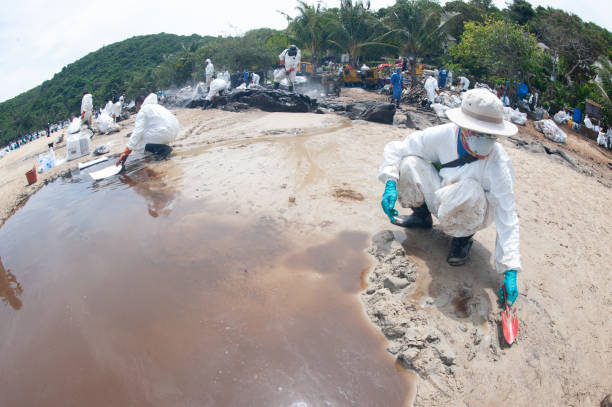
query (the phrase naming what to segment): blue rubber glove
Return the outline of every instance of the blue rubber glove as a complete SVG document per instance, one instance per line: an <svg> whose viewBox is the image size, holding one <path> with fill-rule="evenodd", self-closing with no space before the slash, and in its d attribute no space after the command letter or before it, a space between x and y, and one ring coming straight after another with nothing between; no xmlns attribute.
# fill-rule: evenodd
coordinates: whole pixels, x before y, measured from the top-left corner
<svg viewBox="0 0 612 407"><path fill-rule="evenodd" d="M509 307L513 305L515 301L518 296L518 290L516 282L516 278L517 272L516 270L509 270L505 272L504 285L506 291L507 297L506 301ZM504 294L502 289L500 287L500 297L503 305L504 301Z"/></svg>
<svg viewBox="0 0 612 407"><path fill-rule="evenodd" d="M381 203L383 210L393 224L395 216L399 215L397 211L393 209L397 198L396 181L390 180L386 182L385 190L383 194Z"/></svg>

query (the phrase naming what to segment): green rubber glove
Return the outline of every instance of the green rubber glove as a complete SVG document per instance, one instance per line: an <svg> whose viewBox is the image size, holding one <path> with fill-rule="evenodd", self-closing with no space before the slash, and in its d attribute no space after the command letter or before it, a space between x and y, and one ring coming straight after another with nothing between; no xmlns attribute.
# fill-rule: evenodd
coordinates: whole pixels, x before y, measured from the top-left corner
<svg viewBox="0 0 612 407"><path fill-rule="evenodd" d="M395 216L399 215L397 211L393 209L397 198L396 181L390 180L386 182L385 190L383 194L381 203L383 210L393 224Z"/></svg>
<svg viewBox="0 0 612 407"><path fill-rule="evenodd" d="M505 299L509 307L513 305L515 301L518 296L518 290L516 280L517 270L509 270L505 272L504 282L504 286L506 291L507 297L508 298L504 299L504 294L502 289L500 287L500 298L503 306Z"/></svg>

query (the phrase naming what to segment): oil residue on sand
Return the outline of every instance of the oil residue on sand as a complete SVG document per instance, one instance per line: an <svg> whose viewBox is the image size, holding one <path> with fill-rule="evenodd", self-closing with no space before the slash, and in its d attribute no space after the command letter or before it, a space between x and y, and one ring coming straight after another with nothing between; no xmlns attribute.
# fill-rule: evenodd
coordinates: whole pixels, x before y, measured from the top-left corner
<svg viewBox="0 0 612 407"><path fill-rule="evenodd" d="M3 299L13 305L0 304L0 406L116 405L147 406L248 406L403 405L407 395L406 374L395 370L393 359L385 353L383 339L365 319L355 294L360 288L360 273L369 265L363 252L368 236L357 232L344 232L327 243L306 249L290 247L281 229L269 218L236 221L215 218L201 201L188 201L160 174L147 169L92 185L91 181L59 180L42 189L0 229L0 247L3 264Z"/></svg>

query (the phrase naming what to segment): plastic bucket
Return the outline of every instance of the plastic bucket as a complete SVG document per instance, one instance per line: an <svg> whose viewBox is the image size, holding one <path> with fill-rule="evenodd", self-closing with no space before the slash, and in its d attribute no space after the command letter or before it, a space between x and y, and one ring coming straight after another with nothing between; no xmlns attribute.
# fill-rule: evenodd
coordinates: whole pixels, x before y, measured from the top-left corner
<svg viewBox="0 0 612 407"><path fill-rule="evenodd" d="M33 168L25 173L26 177L28 181L28 185L30 185L36 182L37 182L37 175L35 167L33 167Z"/></svg>
<svg viewBox="0 0 612 407"><path fill-rule="evenodd" d="M582 113L581 109L577 108L574 108L573 117L573 122L578 123L578 124L582 122Z"/></svg>

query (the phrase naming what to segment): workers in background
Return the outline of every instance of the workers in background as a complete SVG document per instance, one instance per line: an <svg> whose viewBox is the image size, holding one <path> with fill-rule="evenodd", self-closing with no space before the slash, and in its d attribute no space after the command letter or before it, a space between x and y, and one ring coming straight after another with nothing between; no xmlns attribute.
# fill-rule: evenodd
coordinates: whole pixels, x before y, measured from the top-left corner
<svg viewBox="0 0 612 407"><path fill-rule="evenodd" d="M382 202L382 208L393 224L409 228L432 229L432 214L438 218L442 230L452 237L451 249L446 260L452 266L464 265L468 257L474 233L488 226L494 218L497 231L495 254L495 266L498 272L504 274L504 283L508 305L512 305L517 296L516 275L521 268L519 248L519 221L516 213L513 189L513 168L509 157L500 143L495 139L516 134L518 130L515 125L503 119L504 113L503 105L495 95L484 89L474 89L466 92L461 108L447 110L446 114L452 122L410 134L404 141L394 141L387 144L383 154L383 162L378 173L379 180L386 184ZM414 208L411 216L399 216L394 207L398 196L402 207Z"/></svg>
<svg viewBox="0 0 612 407"><path fill-rule="evenodd" d="M144 152L149 152L164 158L173 150L168 144L172 142L178 134L179 128L178 120L172 113L162 106L156 103L150 103L144 104L145 96L142 94L135 99L137 113L134 128L124 151L116 161L116 166L124 165L129 155L134 151L141 153Z"/></svg>
<svg viewBox="0 0 612 407"><path fill-rule="evenodd" d="M93 105L93 97L89 92L85 91L83 94L81 106L81 120L86 123L90 129L92 119Z"/></svg>
<svg viewBox="0 0 612 407"><path fill-rule="evenodd" d="M206 59L206 64L207 64L205 69L206 79L206 84L209 88L211 83L214 78L214 66L211 61L210 59Z"/></svg>
<svg viewBox="0 0 612 407"><path fill-rule="evenodd" d="M469 85L470 83L469 79L464 76L460 76L459 78L458 76L458 82L460 89L461 92L466 91L469 89Z"/></svg>
<svg viewBox="0 0 612 407"><path fill-rule="evenodd" d="M401 100L403 85L403 78L401 72L401 68L397 67L395 73L391 75L390 81L392 86L393 94L392 98L395 102L395 103L398 108Z"/></svg>
<svg viewBox="0 0 612 407"><path fill-rule="evenodd" d="M279 55L280 64L283 66L278 71L274 78L274 88L278 89L282 80L287 78L289 85L289 91L293 91L296 80L297 69L301 60L301 51L295 45L291 45Z"/></svg>
<svg viewBox="0 0 612 407"><path fill-rule="evenodd" d="M429 104L431 104L435 102L435 97L438 93L439 95L438 81L432 76L428 76L428 77L424 85L424 88L427 94L427 96Z"/></svg>

